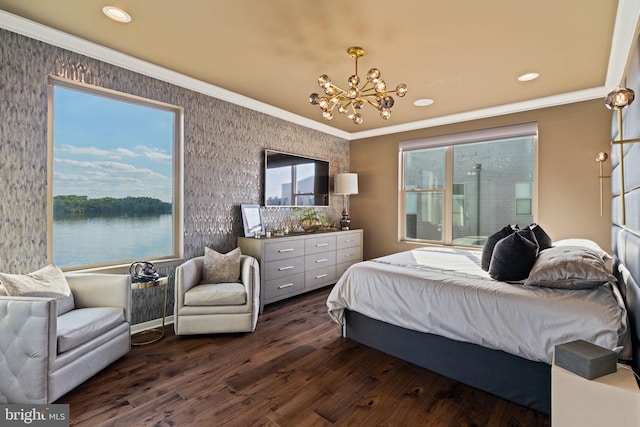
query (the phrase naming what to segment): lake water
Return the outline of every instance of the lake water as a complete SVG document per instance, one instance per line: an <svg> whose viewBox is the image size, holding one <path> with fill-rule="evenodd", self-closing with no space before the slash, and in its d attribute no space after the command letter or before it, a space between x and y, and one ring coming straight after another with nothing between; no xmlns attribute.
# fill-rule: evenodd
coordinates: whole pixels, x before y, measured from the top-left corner
<svg viewBox="0 0 640 427"><path fill-rule="evenodd" d="M166 214L158 215L139 217L94 217L90 218L82 217L55 219L53 223L53 255L55 264L61 267L71 267L84 265L99 264L117 261L126 261L172 255L172 214Z"/></svg>

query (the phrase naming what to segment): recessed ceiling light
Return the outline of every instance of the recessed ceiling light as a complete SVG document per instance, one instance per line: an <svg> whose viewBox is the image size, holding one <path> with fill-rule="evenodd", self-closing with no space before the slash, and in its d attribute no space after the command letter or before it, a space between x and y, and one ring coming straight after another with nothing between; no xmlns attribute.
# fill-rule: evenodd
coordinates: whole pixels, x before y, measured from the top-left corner
<svg viewBox="0 0 640 427"><path fill-rule="evenodd" d="M418 99L413 102L414 105L420 107L428 106L434 103L434 100L432 99L424 98L422 99Z"/></svg>
<svg viewBox="0 0 640 427"><path fill-rule="evenodd" d="M522 82L529 81L536 79L539 77L539 74L534 72L529 72L531 73L527 73L520 75L517 79Z"/></svg>
<svg viewBox="0 0 640 427"><path fill-rule="evenodd" d="M102 10L105 15L111 19L115 21L123 23L127 23L132 20L131 16L123 10L119 8L111 6L105 6Z"/></svg>

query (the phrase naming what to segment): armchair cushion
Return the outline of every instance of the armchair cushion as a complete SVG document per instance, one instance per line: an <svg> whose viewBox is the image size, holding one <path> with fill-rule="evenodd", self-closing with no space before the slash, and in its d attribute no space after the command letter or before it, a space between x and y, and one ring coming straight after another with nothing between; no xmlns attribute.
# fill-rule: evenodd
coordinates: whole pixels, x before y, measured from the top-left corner
<svg viewBox="0 0 640 427"><path fill-rule="evenodd" d="M58 317L57 322L57 350L59 354L72 349L97 337L125 322L124 310L118 307L97 307L93 308L88 308L76 309Z"/></svg>
<svg viewBox="0 0 640 427"><path fill-rule="evenodd" d="M73 295L63 272L56 266L50 263L50 265L31 273L25 275L0 273L0 280L6 291L9 296L38 297L44 297L55 298L57 302L57 314L60 315L68 312L74 309L75 304Z"/></svg>
<svg viewBox="0 0 640 427"><path fill-rule="evenodd" d="M221 254L212 249L205 247L205 254L202 275L202 283L209 284L221 283L238 282L240 275L240 266L241 252L239 248L234 249L226 254Z"/></svg>
<svg viewBox="0 0 640 427"><path fill-rule="evenodd" d="M184 295L184 306L217 306L242 305L247 302L247 294L245 286L240 283L219 283L215 284L200 284L188 290Z"/></svg>

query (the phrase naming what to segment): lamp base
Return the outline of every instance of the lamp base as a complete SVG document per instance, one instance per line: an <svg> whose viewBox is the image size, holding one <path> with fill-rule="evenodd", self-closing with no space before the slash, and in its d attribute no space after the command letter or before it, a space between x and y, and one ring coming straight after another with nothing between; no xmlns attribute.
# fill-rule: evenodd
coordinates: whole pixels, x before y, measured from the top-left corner
<svg viewBox="0 0 640 427"><path fill-rule="evenodd" d="M348 212L345 210L343 210L342 215L342 217L340 221L341 230L349 230L350 228L350 218Z"/></svg>

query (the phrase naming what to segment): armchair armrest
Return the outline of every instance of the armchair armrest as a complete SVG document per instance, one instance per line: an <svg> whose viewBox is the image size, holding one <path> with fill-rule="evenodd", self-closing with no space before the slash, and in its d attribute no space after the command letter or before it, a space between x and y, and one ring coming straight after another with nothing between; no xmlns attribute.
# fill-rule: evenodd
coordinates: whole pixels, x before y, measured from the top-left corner
<svg viewBox="0 0 640 427"><path fill-rule="evenodd" d="M259 305L260 297L260 288L259 265L256 259L247 255L241 255L240 270L241 270L240 279L246 288L247 296L247 302L253 301L253 304Z"/></svg>
<svg viewBox="0 0 640 427"><path fill-rule="evenodd" d="M65 276L73 294L76 308L101 307L122 307L125 311L125 319L131 324L131 293L130 276L122 274L69 273L68 272Z"/></svg>
<svg viewBox="0 0 640 427"><path fill-rule="evenodd" d="M184 307L184 295L187 291L202 281L202 270L204 262L204 256L200 256L191 259L178 266L175 271L175 307L174 314L177 313L178 309Z"/></svg>
<svg viewBox="0 0 640 427"><path fill-rule="evenodd" d="M55 299L49 298L41 298L0 296L0 379L0 403L23 403L46 404L48 400L48 374L51 364L55 361L56 353L57 305Z"/></svg>

